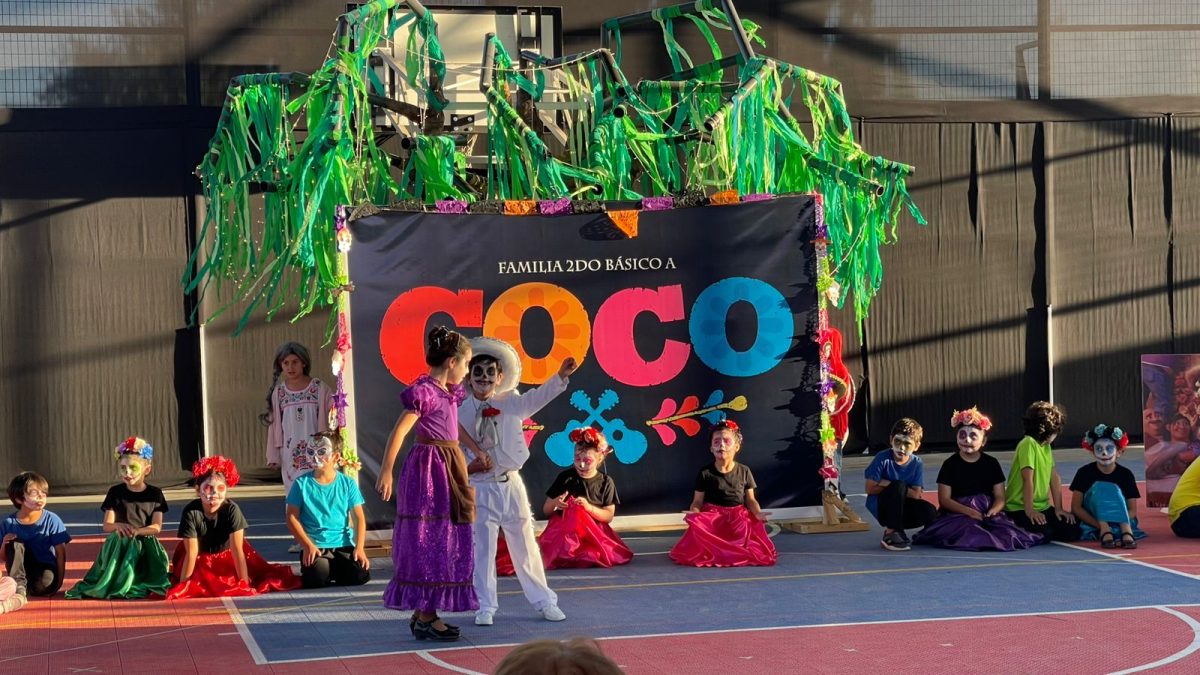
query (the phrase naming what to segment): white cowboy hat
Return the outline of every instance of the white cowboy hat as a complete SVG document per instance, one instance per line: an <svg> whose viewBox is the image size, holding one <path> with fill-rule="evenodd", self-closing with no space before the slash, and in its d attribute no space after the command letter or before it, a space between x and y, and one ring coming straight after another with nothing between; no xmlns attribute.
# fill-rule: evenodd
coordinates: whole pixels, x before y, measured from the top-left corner
<svg viewBox="0 0 1200 675"><path fill-rule="evenodd" d="M521 363L518 353L511 345L501 340L489 337L475 337L470 340L473 356L487 355L496 359L499 363L504 375L503 380L496 389L496 393L501 393L513 390L517 387L521 377Z"/></svg>

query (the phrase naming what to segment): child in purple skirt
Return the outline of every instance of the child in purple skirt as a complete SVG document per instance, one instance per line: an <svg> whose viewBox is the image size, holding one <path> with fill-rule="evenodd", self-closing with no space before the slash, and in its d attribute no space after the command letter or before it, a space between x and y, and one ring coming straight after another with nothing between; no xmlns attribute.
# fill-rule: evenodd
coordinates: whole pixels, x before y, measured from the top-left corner
<svg viewBox="0 0 1200 675"><path fill-rule="evenodd" d="M1043 536L1029 533L1018 527L1003 513L1005 502L1005 476L998 460L980 451L986 443L986 434L992 425L990 419L974 408L953 413L951 424L957 431L958 452L943 463L937 479L940 510L937 518L913 538L915 543L951 549L972 551L987 550L1010 551L1028 548L1041 542Z"/></svg>
<svg viewBox="0 0 1200 675"><path fill-rule="evenodd" d="M397 514L394 526L393 558L395 574L384 594L384 605L395 610L415 610L409 627L417 640L453 641L461 638L459 628L445 623L436 615L439 609L454 612L476 610L479 606L473 587L473 563L472 524L475 514L474 489L469 485L465 459L458 442L458 407L467 394L461 384L467 373L471 355L470 341L462 335L439 326L430 331L425 355L430 372L417 378L400 396L404 409L389 438L376 487L382 499L389 500L392 494L394 465L406 435L415 430L415 439L403 465L396 491Z"/></svg>

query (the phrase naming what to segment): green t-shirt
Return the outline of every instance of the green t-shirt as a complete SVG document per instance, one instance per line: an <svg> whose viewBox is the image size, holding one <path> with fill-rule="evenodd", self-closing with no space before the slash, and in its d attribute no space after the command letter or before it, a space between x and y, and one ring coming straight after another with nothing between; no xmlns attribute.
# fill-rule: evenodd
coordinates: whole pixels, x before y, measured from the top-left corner
<svg viewBox="0 0 1200 675"><path fill-rule="evenodd" d="M1055 464L1049 444L1039 444L1031 437L1026 436L1018 444L1007 482L1005 510L1010 511L1024 511L1024 485L1022 472L1024 468L1033 468L1034 509L1040 512L1051 507L1049 496L1050 483Z"/></svg>

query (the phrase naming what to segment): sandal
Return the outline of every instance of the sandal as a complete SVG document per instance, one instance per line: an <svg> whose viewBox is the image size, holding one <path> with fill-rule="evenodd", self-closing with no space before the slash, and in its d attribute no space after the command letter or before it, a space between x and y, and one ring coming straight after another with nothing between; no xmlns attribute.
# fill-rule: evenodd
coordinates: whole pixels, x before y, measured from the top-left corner
<svg viewBox="0 0 1200 675"><path fill-rule="evenodd" d="M1101 547L1105 549L1113 549L1117 548L1117 544L1115 537L1111 531L1102 534L1100 541Z"/></svg>
<svg viewBox="0 0 1200 675"><path fill-rule="evenodd" d="M1135 538L1132 533L1122 533L1121 537L1120 546L1125 549L1136 549L1138 546Z"/></svg>

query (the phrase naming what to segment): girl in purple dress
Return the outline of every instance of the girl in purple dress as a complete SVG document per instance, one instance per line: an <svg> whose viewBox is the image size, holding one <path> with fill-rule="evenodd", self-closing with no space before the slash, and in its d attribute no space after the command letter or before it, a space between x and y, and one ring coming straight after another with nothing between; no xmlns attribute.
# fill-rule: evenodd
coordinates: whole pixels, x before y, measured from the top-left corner
<svg viewBox="0 0 1200 675"><path fill-rule="evenodd" d="M396 492L397 511L393 546L394 576L383 595L386 607L399 610L414 610L409 628L418 640L453 641L461 638L458 627L444 623L436 614L439 609L454 612L479 609L473 586L473 557L472 528L475 512L474 491L468 482L465 459L458 442L458 406L467 394L460 384L467 373L472 351L467 337L439 326L429 333L426 352L429 373L418 378L400 395L404 410L390 435L376 488L384 501L392 496L394 464L406 436L414 430L414 442L404 462Z"/></svg>
<svg viewBox="0 0 1200 675"><path fill-rule="evenodd" d="M997 459L982 452L992 422L974 407L968 410L954 412L951 423L957 431L958 452L943 463L937 479L940 510L938 517L913 538L914 543L968 551L990 550L1009 551L1028 548L1041 542L1041 535L1031 534L1016 526L1003 512L1005 501L1005 476Z"/></svg>

